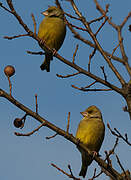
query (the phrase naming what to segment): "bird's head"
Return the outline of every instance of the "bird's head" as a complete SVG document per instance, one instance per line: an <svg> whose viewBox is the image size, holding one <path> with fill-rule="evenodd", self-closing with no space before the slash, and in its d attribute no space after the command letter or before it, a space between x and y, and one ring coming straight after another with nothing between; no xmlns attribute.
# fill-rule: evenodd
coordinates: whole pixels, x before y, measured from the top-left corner
<svg viewBox="0 0 131 180"><path fill-rule="evenodd" d="M54 6L50 6L46 11L42 12L43 15L47 17L55 17L64 18L64 14L63 14L62 10Z"/></svg>
<svg viewBox="0 0 131 180"><path fill-rule="evenodd" d="M89 107L84 111L80 113L85 117L90 118L98 118L102 119L102 115L100 111L96 106L93 105Z"/></svg>

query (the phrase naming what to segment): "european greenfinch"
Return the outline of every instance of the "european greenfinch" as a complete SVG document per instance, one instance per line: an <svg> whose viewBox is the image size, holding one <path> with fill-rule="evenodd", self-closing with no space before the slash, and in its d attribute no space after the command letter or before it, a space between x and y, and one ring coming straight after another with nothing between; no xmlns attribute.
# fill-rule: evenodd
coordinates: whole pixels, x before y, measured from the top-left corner
<svg viewBox="0 0 131 180"><path fill-rule="evenodd" d="M100 111L95 105L89 107L83 112L80 113L83 115L83 119L80 121L76 134L76 138L85 145L91 151L98 153L102 144L102 143L104 139L105 131L105 127L103 122L102 115ZM92 163L93 159L92 157L88 155L85 151L78 146L78 149L81 153L82 161L82 165L81 170L79 174L79 176L81 176L85 177L86 175L87 170L88 166Z"/></svg>
<svg viewBox="0 0 131 180"><path fill-rule="evenodd" d="M59 50L62 45L65 38L66 32L66 26L64 20L64 15L62 11L58 8L54 6L52 6L47 9L47 10L42 13L45 17L41 23L39 27L38 33L38 37L44 41L49 48L54 49L57 51ZM46 51L44 47L43 48L45 51L45 59L41 66L40 65L41 70L47 70L45 71L50 72L50 61L54 59L53 58L52 54Z"/></svg>

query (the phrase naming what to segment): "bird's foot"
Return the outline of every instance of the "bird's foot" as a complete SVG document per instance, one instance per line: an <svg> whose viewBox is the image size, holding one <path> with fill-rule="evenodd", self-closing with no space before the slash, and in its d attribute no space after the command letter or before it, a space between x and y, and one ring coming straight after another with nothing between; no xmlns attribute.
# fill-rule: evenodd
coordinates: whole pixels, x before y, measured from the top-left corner
<svg viewBox="0 0 131 180"><path fill-rule="evenodd" d="M80 143L80 139L77 138L77 145L78 147Z"/></svg>
<svg viewBox="0 0 131 180"><path fill-rule="evenodd" d="M98 156L98 152L94 151L92 151L93 153L93 158L96 156Z"/></svg>
<svg viewBox="0 0 131 180"><path fill-rule="evenodd" d="M42 45L45 43L45 40L41 39L40 40L39 44Z"/></svg>
<svg viewBox="0 0 131 180"><path fill-rule="evenodd" d="M57 52L55 48L53 48L53 56L55 56Z"/></svg>

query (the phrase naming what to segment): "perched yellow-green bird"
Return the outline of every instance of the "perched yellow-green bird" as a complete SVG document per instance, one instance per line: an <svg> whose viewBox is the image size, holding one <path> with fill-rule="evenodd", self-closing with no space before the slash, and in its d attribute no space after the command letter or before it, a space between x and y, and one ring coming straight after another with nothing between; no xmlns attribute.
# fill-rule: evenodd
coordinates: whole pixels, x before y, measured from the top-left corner
<svg viewBox="0 0 131 180"><path fill-rule="evenodd" d="M103 122L102 115L100 111L95 105L89 107L83 112L80 113L83 115L83 119L80 121L76 134L76 138L80 140L90 151L99 152L101 146L104 139L105 131L105 127ZM87 169L89 165L90 165L93 160L91 156L87 155L87 153L78 146L79 151L81 152L82 159L82 163L81 172L80 170L79 176L81 176L85 177L86 175Z"/></svg>
<svg viewBox="0 0 131 180"><path fill-rule="evenodd" d="M62 45L65 38L66 32L66 26L64 20L64 15L62 11L58 8L54 6L52 6L47 9L47 10L42 13L45 17L41 23L39 27L38 36L40 38L45 41L46 44L49 48L54 49L57 51L59 50ZM47 70L45 71L50 72L50 61L53 60L52 54L50 54L47 52L45 52L45 59L41 66L40 65L41 70ZM44 46L43 49L45 50Z"/></svg>

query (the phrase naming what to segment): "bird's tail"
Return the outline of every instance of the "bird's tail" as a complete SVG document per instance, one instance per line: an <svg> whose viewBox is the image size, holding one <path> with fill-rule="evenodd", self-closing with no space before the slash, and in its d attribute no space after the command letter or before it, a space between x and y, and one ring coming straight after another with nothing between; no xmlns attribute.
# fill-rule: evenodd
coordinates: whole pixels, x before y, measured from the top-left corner
<svg viewBox="0 0 131 180"><path fill-rule="evenodd" d="M88 155L86 154L88 153L82 152L82 165L81 170L79 174L79 176L83 176L83 178L85 178L87 171L88 166L90 165L92 161L92 157L91 157Z"/></svg>
<svg viewBox="0 0 131 180"><path fill-rule="evenodd" d="M81 172L80 170L79 176L83 176L83 178L85 178L87 171L87 167L88 169L87 163L85 164L86 163L82 163Z"/></svg>
<svg viewBox="0 0 131 180"><path fill-rule="evenodd" d="M45 59L43 63L42 63L40 67L42 71L43 70L47 70L45 71L50 72L50 61L53 59L51 55L49 54L45 54Z"/></svg>

